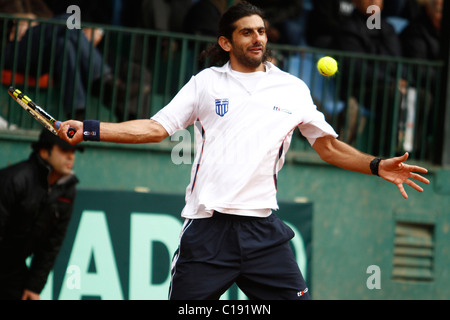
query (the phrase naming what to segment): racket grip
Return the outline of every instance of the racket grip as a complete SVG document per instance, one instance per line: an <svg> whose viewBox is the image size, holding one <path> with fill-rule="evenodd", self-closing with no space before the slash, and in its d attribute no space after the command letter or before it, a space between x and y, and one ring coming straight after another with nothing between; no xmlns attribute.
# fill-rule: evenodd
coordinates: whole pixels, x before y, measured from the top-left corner
<svg viewBox="0 0 450 320"><path fill-rule="evenodd" d="M69 128L66 134L67 134L68 137L71 138L76 134L77 130L75 128L71 127L69 127ZM61 125L61 121L58 121L54 123L55 128L58 129L59 129Z"/></svg>
<svg viewBox="0 0 450 320"><path fill-rule="evenodd" d="M69 128L66 134L67 134L68 137L71 138L76 134L77 130L75 128L71 127L69 127Z"/></svg>

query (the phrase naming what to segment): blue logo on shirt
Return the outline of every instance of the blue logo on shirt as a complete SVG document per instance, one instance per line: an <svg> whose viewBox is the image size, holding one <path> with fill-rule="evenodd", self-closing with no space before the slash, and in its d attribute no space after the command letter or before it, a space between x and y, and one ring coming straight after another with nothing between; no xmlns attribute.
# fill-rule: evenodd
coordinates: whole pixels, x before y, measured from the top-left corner
<svg viewBox="0 0 450 320"><path fill-rule="evenodd" d="M221 117L222 117L228 112L229 106L229 100L227 99L215 99L216 113L217 114Z"/></svg>

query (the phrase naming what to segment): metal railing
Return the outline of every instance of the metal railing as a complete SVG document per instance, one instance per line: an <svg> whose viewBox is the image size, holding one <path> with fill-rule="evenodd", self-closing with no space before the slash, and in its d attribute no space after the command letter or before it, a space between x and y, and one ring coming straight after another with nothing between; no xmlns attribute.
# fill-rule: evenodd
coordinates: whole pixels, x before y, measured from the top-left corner
<svg viewBox="0 0 450 320"><path fill-rule="evenodd" d="M0 13L1 46L0 67L4 89L0 94L0 116L9 124L8 128L35 129L39 126L7 98L6 87L12 85L22 90L61 120L77 116L76 108L81 105L86 108L83 117L111 121L120 121L135 118L148 118L169 102L190 77L209 64L198 60L199 53L216 39L210 38L140 29L98 25L89 26L103 29L103 40L96 48L92 42L87 42L80 30L68 30L64 20L37 20L40 26L32 28L32 20L23 19L34 32L27 31L34 36L25 37L20 41L7 41L13 17ZM276 66L302 79L309 87L318 109L322 111L343 140L366 152L382 156L392 156L408 150L415 160L431 160L435 151L440 147L436 142L438 122L443 121L438 114L443 62L434 62L374 56L304 47L272 45ZM333 56L339 62L339 71L334 77L325 78L316 71L316 60L325 55ZM312 150L306 140L296 131L290 149L308 152ZM85 86L81 101L74 92L79 92L80 84ZM110 77L104 76L110 69Z"/></svg>
<svg viewBox="0 0 450 320"><path fill-rule="evenodd" d="M304 80L310 88L312 96L318 107L325 115L328 121L340 135L340 139L353 145L360 150L373 154L384 156L392 156L407 151L417 160L431 160L437 149L438 122L443 120L439 118L440 92L444 63L440 61L428 61L376 56L363 54L328 50L327 51L310 48L296 48L280 46L276 50L281 53L282 61L279 66ZM335 76L327 78L320 75L316 69L316 62L325 55L333 56L339 63L339 71Z"/></svg>

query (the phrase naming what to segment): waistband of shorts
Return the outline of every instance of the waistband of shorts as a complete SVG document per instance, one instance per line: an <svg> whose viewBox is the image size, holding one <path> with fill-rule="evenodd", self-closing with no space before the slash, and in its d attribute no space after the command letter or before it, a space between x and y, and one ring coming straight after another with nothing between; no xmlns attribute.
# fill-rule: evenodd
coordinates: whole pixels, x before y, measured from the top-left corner
<svg viewBox="0 0 450 320"><path fill-rule="evenodd" d="M217 219L233 221L262 221L271 217L273 215L272 214L267 217L246 216L240 215L223 213L215 210L211 218L213 219Z"/></svg>

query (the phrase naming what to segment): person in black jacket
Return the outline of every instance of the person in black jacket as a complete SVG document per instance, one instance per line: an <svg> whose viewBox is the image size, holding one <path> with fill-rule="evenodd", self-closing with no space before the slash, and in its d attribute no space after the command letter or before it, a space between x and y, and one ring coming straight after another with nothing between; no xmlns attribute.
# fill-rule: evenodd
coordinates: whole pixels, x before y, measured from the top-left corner
<svg viewBox="0 0 450 320"><path fill-rule="evenodd" d="M428 60L438 60L441 56L440 45L441 27L443 4L443 0L427 0L424 5L423 9L416 19L412 20L410 24L404 29L400 36L403 50L403 56L410 58ZM433 80L434 80L436 71L435 70L431 70ZM434 81L432 85L436 85ZM422 80L422 85L425 83ZM423 78L425 79L425 73Z"/></svg>
<svg viewBox="0 0 450 320"><path fill-rule="evenodd" d="M197 35L201 35L214 37L217 35L218 29L217 22L225 11L227 7L227 0L200 0L192 5L189 9L184 19L183 24L183 28L184 32Z"/></svg>
<svg viewBox="0 0 450 320"><path fill-rule="evenodd" d="M335 39L338 35L339 30L346 18L352 14L354 8L352 0L312 0L313 6L312 10L308 16L306 24L306 39L309 46L328 49L333 49Z"/></svg>
<svg viewBox="0 0 450 320"><path fill-rule="evenodd" d="M438 71L438 67L417 67L412 69L413 76L408 79L412 87L416 90L417 100L413 102L405 116L409 122L407 129L415 133L409 136L409 147L411 151L420 152L424 149L429 148L429 144L424 141L428 141L428 136L432 135L434 130L433 125L434 113L439 112L434 106L436 102L434 95L435 89L439 86ZM426 0L420 13L403 31L400 36L404 57L429 61L436 61L443 57L441 51L441 26L443 6L444 0Z"/></svg>
<svg viewBox="0 0 450 320"><path fill-rule="evenodd" d="M16 300L35 300L40 299L40 293L44 287L49 273L52 269L62 244L72 212L76 191L75 186L79 182L73 172L73 168L76 148L44 129L41 133L38 141L32 144L33 151L28 159L0 170L0 299ZM31 265L27 268L26 259L32 255Z"/></svg>

